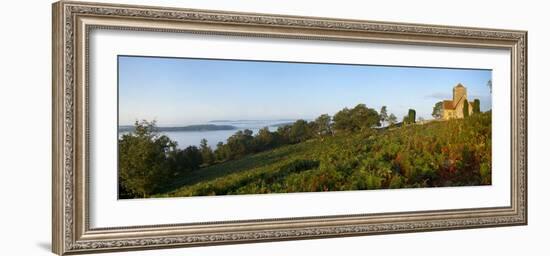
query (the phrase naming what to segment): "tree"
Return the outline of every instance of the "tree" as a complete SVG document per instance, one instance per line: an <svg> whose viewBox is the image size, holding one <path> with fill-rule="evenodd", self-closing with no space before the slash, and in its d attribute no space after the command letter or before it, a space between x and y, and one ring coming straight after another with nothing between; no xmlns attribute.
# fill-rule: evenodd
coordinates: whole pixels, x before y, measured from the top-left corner
<svg viewBox="0 0 550 256"><path fill-rule="evenodd" d="M387 108L386 106L382 106L380 112L380 121L381 121L384 126L385 124L388 120Z"/></svg>
<svg viewBox="0 0 550 256"><path fill-rule="evenodd" d="M202 159L203 163L208 164L208 165L213 164L215 160L215 156L210 146L208 146L208 144L207 140L203 138L200 142L200 150L202 157Z"/></svg>
<svg viewBox="0 0 550 256"><path fill-rule="evenodd" d="M435 119L441 119L443 116L443 103L444 102L440 101L436 103L433 108L432 115Z"/></svg>
<svg viewBox="0 0 550 256"><path fill-rule="evenodd" d="M167 136L159 135L156 131L156 123L143 120L139 122L135 121L135 131L123 135L119 140L119 187L125 191L129 197L147 197L155 192L169 179L174 175L175 170L171 168L170 163L167 159L176 152L176 142L171 141Z"/></svg>
<svg viewBox="0 0 550 256"><path fill-rule="evenodd" d="M248 129L243 130L245 131L241 130L237 131L234 135L230 136L227 140L227 159L235 159L243 156L249 153L253 152L253 147L254 137L252 136L253 132Z"/></svg>
<svg viewBox="0 0 550 256"><path fill-rule="evenodd" d="M393 113L391 114L390 114L388 118L388 122L389 126L392 126L397 123L397 118Z"/></svg>
<svg viewBox="0 0 550 256"><path fill-rule="evenodd" d="M269 131L268 127L263 127L265 128L261 128L255 136L254 139L254 143L255 151L258 152L266 150L275 147L276 145L275 135L271 132Z"/></svg>
<svg viewBox="0 0 550 256"><path fill-rule="evenodd" d="M475 114L479 114L481 112L480 109L480 100L478 99L474 99L473 106L473 113Z"/></svg>
<svg viewBox="0 0 550 256"><path fill-rule="evenodd" d="M487 86L489 87L491 94L492 92L492 80L488 80L487 82Z"/></svg>
<svg viewBox="0 0 550 256"><path fill-rule="evenodd" d="M194 170L198 169L203 162L202 155L201 151L195 146L190 146L181 151L181 153L186 162L185 166L186 166L188 170Z"/></svg>
<svg viewBox="0 0 550 256"><path fill-rule="evenodd" d="M338 132L346 131L347 132L356 132L361 130L368 129L381 126L380 120L380 116L377 111L371 108L367 108L365 104L359 104L352 109L345 108L335 114L333 118L333 126L335 131Z"/></svg>
<svg viewBox="0 0 550 256"><path fill-rule="evenodd" d="M416 121L416 111L413 109L409 109L408 114L408 123L415 123Z"/></svg>
<svg viewBox="0 0 550 256"><path fill-rule="evenodd" d="M380 117L377 111L371 108L367 108L365 104L359 104L351 110L351 116L352 122L354 126L353 129L355 131L365 129L369 129L373 127L377 127L381 126Z"/></svg>
<svg viewBox="0 0 550 256"><path fill-rule="evenodd" d="M175 172L174 175L181 175L187 172L192 171L198 169L203 162L202 153L198 147L194 146L190 146L182 150L178 149L170 153L168 158L166 160L170 163L169 168Z"/></svg>
<svg viewBox="0 0 550 256"><path fill-rule="evenodd" d="M348 108L344 108L336 113L333 117L333 122L334 122L333 126L335 131L338 132L343 131L347 131L352 130L353 125L351 119L351 112Z"/></svg>
<svg viewBox="0 0 550 256"><path fill-rule="evenodd" d="M322 114L322 115L318 117L315 121L316 126L318 135L321 136L331 135L332 133L331 121L331 117L327 114Z"/></svg>
<svg viewBox="0 0 550 256"><path fill-rule="evenodd" d="M223 161L227 159L228 157L227 150L227 146L222 143L224 142L218 142L216 146L216 148L214 152L216 160L219 161Z"/></svg>
<svg viewBox="0 0 550 256"><path fill-rule="evenodd" d="M465 118L469 116L469 105L468 101L464 101L463 106L463 117Z"/></svg>
<svg viewBox="0 0 550 256"><path fill-rule="evenodd" d="M305 141L313 137L313 133L310 128L311 128L308 124L308 122L300 119L295 122L291 127L289 133L289 139L290 143L297 143Z"/></svg>

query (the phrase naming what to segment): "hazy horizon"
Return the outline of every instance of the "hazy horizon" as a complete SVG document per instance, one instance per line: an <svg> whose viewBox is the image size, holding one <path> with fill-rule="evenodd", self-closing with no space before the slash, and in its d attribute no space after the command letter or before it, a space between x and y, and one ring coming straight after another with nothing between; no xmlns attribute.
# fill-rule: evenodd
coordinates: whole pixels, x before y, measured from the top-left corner
<svg viewBox="0 0 550 256"><path fill-rule="evenodd" d="M492 102L490 91L486 84L491 78L491 70L357 65L228 60L119 56L119 125L131 125L137 120L156 120L159 126L170 126L204 124L217 120L267 120L271 121L282 120L313 119L322 114L332 115L345 107L352 108L359 104L363 104L378 111L384 104L388 109L388 113L394 113L400 121L410 108L415 109L419 118L431 119L432 106L438 101L452 98L452 89L458 82L467 87L469 100L480 99L482 111L490 110Z"/></svg>
<svg viewBox="0 0 550 256"><path fill-rule="evenodd" d="M257 122L255 123L262 122L287 122L299 120L300 119L243 119L239 120L211 120L203 122L193 123L171 124L161 124L163 127L182 126L200 125L213 124L236 123L251 122ZM134 122L126 124L119 123L119 126L133 126L135 122L136 121L140 121L144 119L140 119L138 120L134 120ZM315 119L313 118L300 118L307 121L311 121ZM157 125L159 124L157 120L149 120L145 119L145 120L150 121L156 121Z"/></svg>

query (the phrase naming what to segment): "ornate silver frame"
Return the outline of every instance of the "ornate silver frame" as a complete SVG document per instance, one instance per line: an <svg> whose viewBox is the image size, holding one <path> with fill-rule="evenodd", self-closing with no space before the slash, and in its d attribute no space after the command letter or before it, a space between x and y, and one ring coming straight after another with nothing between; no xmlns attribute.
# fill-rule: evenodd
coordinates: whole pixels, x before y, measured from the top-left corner
<svg viewBox="0 0 550 256"><path fill-rule="evenodd" d="M77 253L223 244L379 234L520 225L527 225L527 31L519 31L412 24L245 13L89 3L61 1L53 4L53 179L53 235L52 250L59 255ZM502 207L430 211L330 216L188 224L91 229L88 220L88 197L87 188L88 154L87 142L88 134L88 73L88 33L94 29L114 29L235 35L258 37L269 37L427 45L509 49L511 53L511 101L512 105L511 140L511 206Z"/></svg>

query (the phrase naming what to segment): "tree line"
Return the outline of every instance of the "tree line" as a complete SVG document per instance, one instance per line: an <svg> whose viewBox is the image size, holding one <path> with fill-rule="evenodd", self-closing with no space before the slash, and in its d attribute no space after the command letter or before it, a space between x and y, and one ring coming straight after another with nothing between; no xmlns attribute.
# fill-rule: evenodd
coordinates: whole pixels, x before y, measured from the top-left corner
<svg viewBox="0 0 550 256"><path fill-rule="evenodd" d="M206 155L209 160L206 164L211 164L240 158L246 155L260 152L272 149L280 146L299 143L312 139L343 133L350 133L362 131L382 126L383 125L392 126L397 124L397 117L393 114L388 115L386 106L383 106L379 112L372 108L368 108L365 104L359 104L353 108L345 108L339 111L333 116L326 114L322 114L312 121L307 121L302 119L298 120L291 124L278 127L277 131L270 131L268 127L261 128L255 136L252 131L247 129L237 132L227 139L226 143L218 142L214 151L204 142L204 146L201 142L201 151Z"/></svg>

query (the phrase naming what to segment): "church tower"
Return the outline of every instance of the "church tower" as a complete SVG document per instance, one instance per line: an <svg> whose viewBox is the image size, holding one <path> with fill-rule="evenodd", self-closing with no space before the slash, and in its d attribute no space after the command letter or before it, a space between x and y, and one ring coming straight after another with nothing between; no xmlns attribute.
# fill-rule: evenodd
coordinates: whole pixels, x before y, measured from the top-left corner
<svg viewBox="0 0 550 256"><path fill-rule="evenodd" d="M464 118L464 104L468 104L468 111L469 115L473 115L473 103L468 101L467 96L467 92L466 87L465 87L460 83L453 87L453 100L442 100L442 107L443 111L441 119L446 120L460 118Z"/></svg>
<svg viewBox="0 0 550 256"><path fill-rule="evenodd" d="M460 83L453 88L453 102L455 106L458 104L462 97L466 99L467 95L466 94L466 88Z"/></svg>

